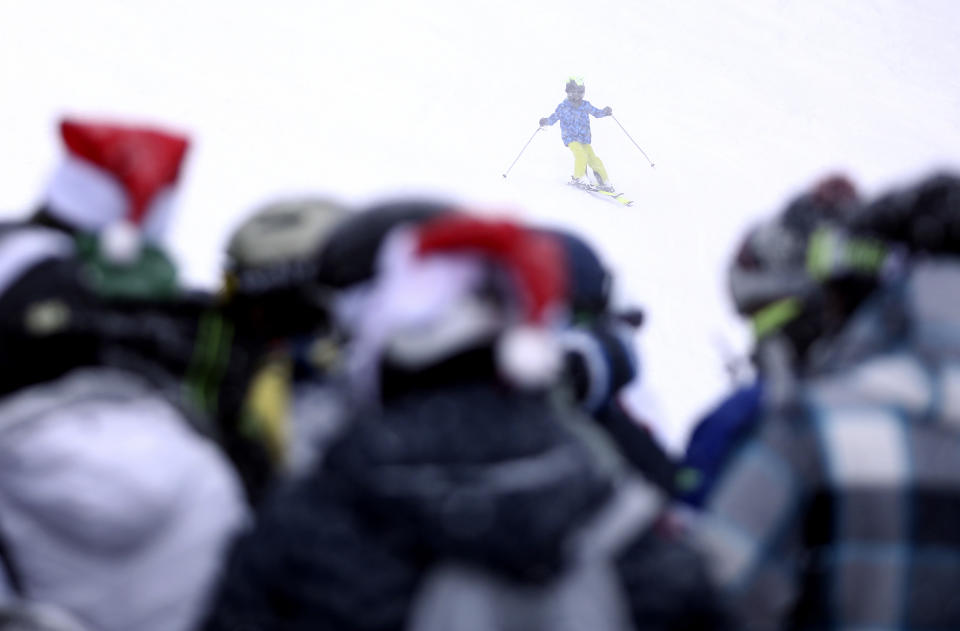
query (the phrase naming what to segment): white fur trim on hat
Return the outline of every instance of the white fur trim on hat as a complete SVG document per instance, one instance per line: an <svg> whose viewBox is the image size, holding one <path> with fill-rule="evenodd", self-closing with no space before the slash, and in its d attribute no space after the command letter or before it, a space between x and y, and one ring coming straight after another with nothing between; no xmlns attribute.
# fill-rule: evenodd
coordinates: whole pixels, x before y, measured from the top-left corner
<svg viewBox="0 0 960 631"><path fill-rule="evenodd" d="M384 355L397 365L410 369L422 369L476 345L478 341L492 340L502 324L502 315L490 302L477 297L467 296L452 303L439 314L429 326L407 327L387 340Z"/></svg>
<svg viewBox="0 0 960 631"><path fill-rule="evenodd" d="M125 222L130 209L130 199L119 180L108 171L68 154L64 158L49 182L46 193L47 210L53 216L70 226L85 232L96 233L118 222ZM149 206L141 226L137 229L147 240L155 242L160 241L167 230L172 210L176 187L168 186L158 191Z"/></svg>
<svg viewBox="0 0 960 631"><path fill-rule="evenodd" d="M368 390L377 387L377 366L386 353L411 364L426 365L431 355L435 361L451 354L466 343L465 338L490 328L489 315L472 310L461 312L456 307L471 294L482 278L483 268L477 257L443 255L424 257L416 256L414 231L399 227L387 237L378 254L378 273L372 281L343 293L337 301L335 312L338 322L352 333L353 340L348 369L359 388ZM413 345L420 345L414 353Z"/></svg>
<svg viewBox="0 0 960 631"><path fill-rule="evenodd" d="M67 155L53 175L47 189L47 200L49 212L57 218L74 227L87 232L96 232L105 226L124 217L129 206L129 199L122 185L110 172L97 167L86 161Z"/></svg>

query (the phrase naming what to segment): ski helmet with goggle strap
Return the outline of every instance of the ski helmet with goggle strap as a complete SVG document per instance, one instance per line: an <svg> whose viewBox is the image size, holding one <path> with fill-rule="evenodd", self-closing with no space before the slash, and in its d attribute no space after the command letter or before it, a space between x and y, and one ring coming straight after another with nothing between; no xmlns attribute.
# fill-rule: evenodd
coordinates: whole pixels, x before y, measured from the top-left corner
<svg viewBox="0 0 960 631"><path fill-rule="evenodd" d="M565 89L567 93L578 93L583 94L585 91L584 78L577 76L570 76L566 84Z"/></svg>

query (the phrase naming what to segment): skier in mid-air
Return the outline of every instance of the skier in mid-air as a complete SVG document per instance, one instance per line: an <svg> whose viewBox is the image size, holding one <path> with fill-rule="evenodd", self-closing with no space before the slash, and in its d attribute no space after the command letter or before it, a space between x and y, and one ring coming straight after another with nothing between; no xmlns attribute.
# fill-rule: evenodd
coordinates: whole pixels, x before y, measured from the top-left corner
<svg viewBox="0 0 960 631"><path fill-rule="evenodd" d="M596 117L603 117L612 115L612 108L608 106L602 109L597 108L583 98L585 89L583 77L570 77L565 87L567 99L560 103L552 115L540 119L539 123L542 128L560 121L562 141L574 153L574 172L570 183L582 187L591 186L585 177L587 165L591 168L598 180L598 189L611 192L615 189L610 182L606 169L591 147L591 133L589 115Z"/></svg>

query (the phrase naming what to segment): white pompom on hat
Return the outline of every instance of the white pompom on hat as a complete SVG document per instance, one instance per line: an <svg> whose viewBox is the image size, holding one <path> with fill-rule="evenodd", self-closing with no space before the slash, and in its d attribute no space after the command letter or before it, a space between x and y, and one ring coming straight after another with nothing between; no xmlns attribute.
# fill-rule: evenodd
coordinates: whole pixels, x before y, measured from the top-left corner
<svg viewBox="0 0 960 631"><path fill-rule="evenodd" d="M141 238L155 242L160 240L169 218L170 197L177 182L189 143L185 136L152 128L121 125L68 118L60 122L59 130L67 152L51 179L46 190L46 210L54 218L80 231L102 234L102 245L106 255L120 262L135 258L139 250Z"/></svg>

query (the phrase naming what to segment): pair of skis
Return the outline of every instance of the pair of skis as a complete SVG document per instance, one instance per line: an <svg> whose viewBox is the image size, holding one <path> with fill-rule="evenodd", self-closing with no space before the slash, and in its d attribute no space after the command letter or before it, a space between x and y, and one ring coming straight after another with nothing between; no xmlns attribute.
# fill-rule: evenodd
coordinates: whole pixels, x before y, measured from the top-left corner
<svg viewBox="0 0 960 631"><path fill-rule="evenodd" d="M623 196L622 193L615 191L610 191L602 189L597 186L587 183L580 183L571 180L569 184L574 187L596 195L604 196L625 206L632 206L633 201Z"/></svg>

